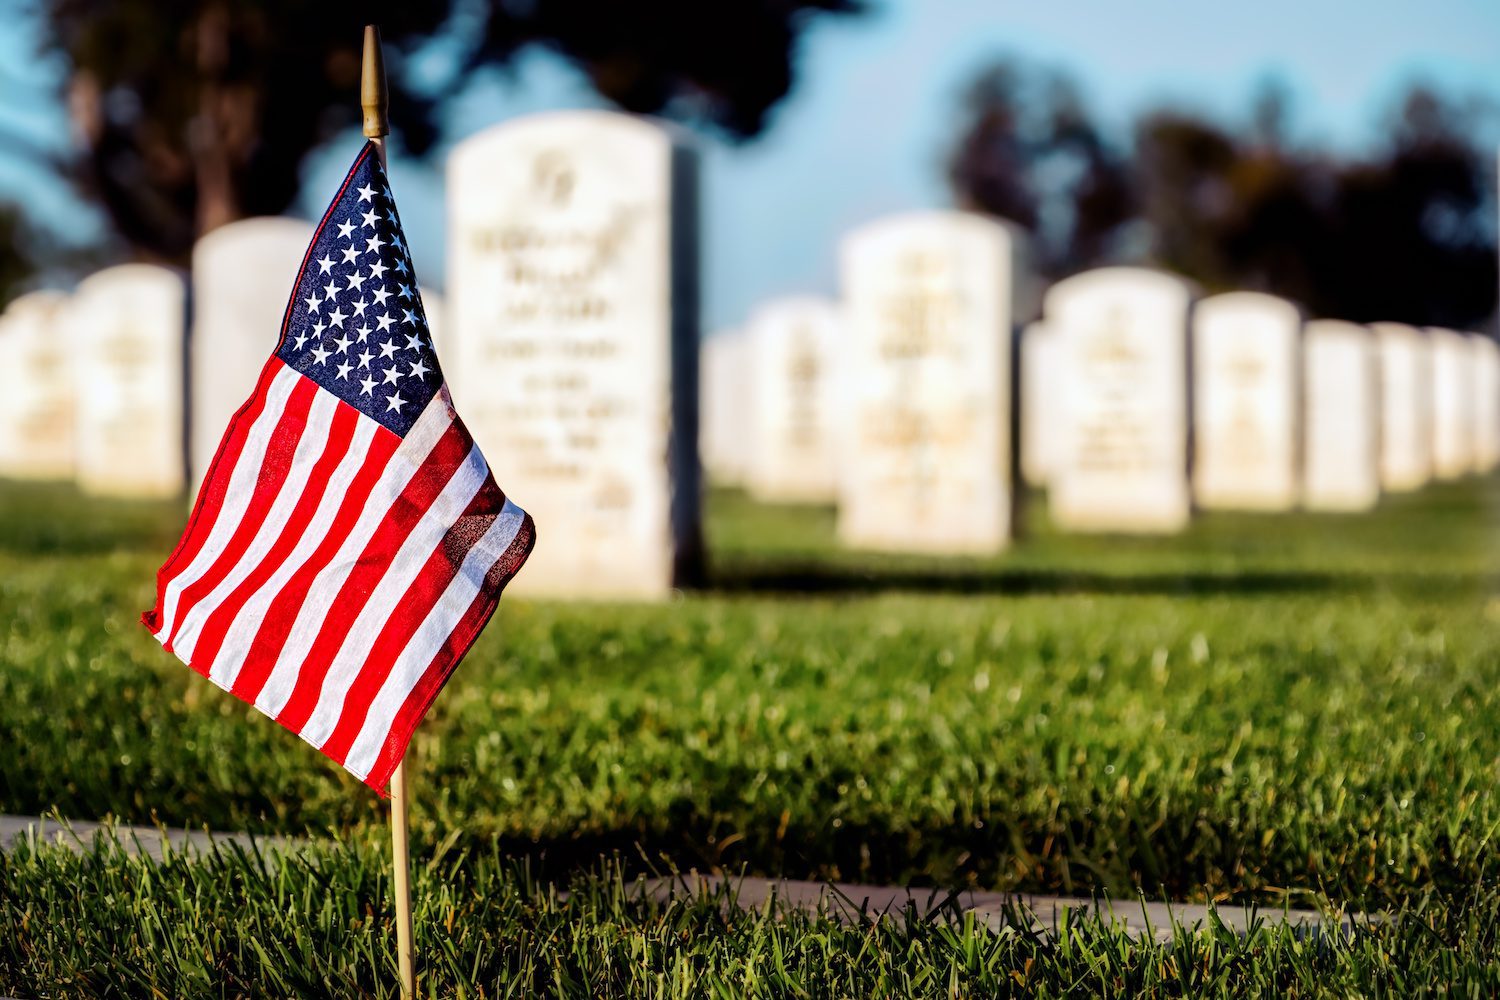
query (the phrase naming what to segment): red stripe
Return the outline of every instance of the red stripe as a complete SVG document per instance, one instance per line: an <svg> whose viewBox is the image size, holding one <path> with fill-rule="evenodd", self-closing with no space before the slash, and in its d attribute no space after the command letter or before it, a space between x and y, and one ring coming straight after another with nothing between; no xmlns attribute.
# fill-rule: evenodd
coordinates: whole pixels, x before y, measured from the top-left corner
<svg viewBox="0 0 1500 1000"><path fill-rule="evenodd" d="M307 484L287 518L275 542L258 564L205 621L193 650L193 661L205 670L211 670L227 631L244 605L282 565L305 535L313 516L323 499L330 478L347 454L356 429L364 417L354 407L339 403L336 407L330 424L328 438L323 451L309 473Z"/></svg>
<svg viewBox="0 0 1500 1000"><path fill-rule="evenodd" d="M327 567L352 529L403 439L382 426L376 429L366 460L354 478L324 538L302 567L297 570L269 605L260 628L231 687L233 694L250 703L254 703L272 670L310 588L319 573Z"/></svg>
<svg viewBox="0 0 1500 1000"><path fill-rule="evenodd" d="M232 417L200 488L186 528L179 543L157 573L157 600L154 608L142 615L142 623L154 634L160 630L164 596L170 580L183 567L189 565L203 547L222 508L234 467L238 462L250 430L266 405L270 384L285 366L279 359L272 357L264 367L252 395Z"/></svg>
<svg viewBox="0 0 1500 1000"><path fill-rule="evenodd" d="M339 721L321 750L342 765L368 714L370 706L401 654L458 572L472 546L489 528L504 505L504 495L488 475L485 483L431 554L384 625L340 709Z"/></svg>
<svg viewBox="0 0 1500 1000"><path fill-rule="evenodd" d="M404 755L416 725L424 718L433 701L486 625L498 605L504 585L518 570L532 550L535 540L535 528L531 517L527 515L510 547L491 569L485 584L394 717L388 736L365 782L383 795L391 774Z"/></svg>
<svg viewBox="0 0 1500 1000"><path fill-rule="evenodd" d="M298 378L267 443L267 449L257 475L250 500L228 542L208 570L201 577L184 588L179 599L179 612L170 637L164 637L163 646L173 652L173 642L194 605L214 589L241 559L264 521L285 479L297 447L306 428L308 412L320 388L308 378ZM194 668L206 674L206 664L194 663Z"/></svg>
<svg viewBox="0 0 1500 1000"><path fill-rule="evenodd" d="M316 705L330 665L340 650L346 636L370 596L391 567L403 543L466 458L473 445L462 425L455 422L449 426L375 531L332 604L297 675L293 693L276 719L294 732L301 732Z"/></svg>

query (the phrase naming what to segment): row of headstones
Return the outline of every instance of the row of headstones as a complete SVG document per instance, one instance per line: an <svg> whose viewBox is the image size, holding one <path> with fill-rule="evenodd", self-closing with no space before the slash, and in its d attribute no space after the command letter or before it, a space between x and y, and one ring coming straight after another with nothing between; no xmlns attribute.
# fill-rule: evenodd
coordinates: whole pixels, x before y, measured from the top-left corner
<svg viewBox="0 0 1500 1000"><path fill-rule="evenodd" d="M1017 240L1005 226L958 212L885 219L850 235L844 247L844 303L805 297L769 303L752 315L744 328L710 337L703 346L704 458L713 482L742 486L762 501L837 502L839 535L849 545L894 550L986 553L1000 550L1011 536L1013 444L1023 481L1048 492L1051 521L1066 531L1167 532L1183 528L1194 509L1358 511L1375 506L1382 492L1412 490L1435 478L1454 478L1500 465L1500 344L1485 336L1387 323L1305 322L1294 304L1267 294L1236 292L1195 300L1190 285L1172 276L1138 268L1106 268L1058 282L1045 295L1044 318L1027 325L1017 339L1019 401L1012 408L1012 320L1027 295L1018 285Z"/></svg>
<svg viewBox="0 0 1500 1000"><path fill-rule="evenodd" d="M448 309L426 302L453 399L503 486L541 525L537 549L515 589L556 596L661 596L701 574L696 161L673 133L640 119L600 112L567 112L521 118L472 136L448 159ZM760 415L779 414L789 440L826 433L823 445L757 460L779 495L813 498L835 483L841 537L855 546L936 551L995 551L1011 537L1012 325L1034 313L1019 239L1005 226L964 213L930 213L882 220L849 235L842 250L842 310L813 309L824 353L810 360L793 335L761 356L708 362L706 448L716 460L719 439L758 441ZM169 492L181 488L184 427L191 452L189 483L203 476L232 411L246 399L279 331L288 289L312 231L306 223L280 219L237 222L202 239L193 254L191 339L183 336L184 286L175 274L132 266L90 278L68 300L45 294L18 299L0 322L0 352L27 362L0 368L0 475L75 474L88 487L111 492ZM1187 335L1192 295L1186 285L1162 274L1112 270L1071 278L1048 291L1045 324L1060 359L1032 396L1046 407L1028 430L1059 437L1042 448L1054 519L1063 526L1132 529L1177 527L1189 513ZM1389 425L1365 430L1384 452L1402 437L1437 439L1389 416L1407 404L1422 422L1431 391L1368 388ZM1320 368L1309 356L1309 411L1323 406ZM1475 389L1475 412L1491 413L1500 388ZM835 370L843 395L810 404ZM1416 336L1413 357L1435 337ZM754 385L756 401L732 402Z"/></svg>
<svg viewBox="0 0 1500 1000"><path fill-rule="evenodd" d="M233 411L247 399L279 331L287 290L311 238L312 226L292 219L254 219L225 226L199 241L193 252L192 296L182 273L148 263L110 267L83 280L71 294L48 290L18 296L0 316L0 476L25 479L71 479L91 495L145 499L178 497L206 472ZM432 292L423 293L435 336L440 334L442 302Z"/></svg>

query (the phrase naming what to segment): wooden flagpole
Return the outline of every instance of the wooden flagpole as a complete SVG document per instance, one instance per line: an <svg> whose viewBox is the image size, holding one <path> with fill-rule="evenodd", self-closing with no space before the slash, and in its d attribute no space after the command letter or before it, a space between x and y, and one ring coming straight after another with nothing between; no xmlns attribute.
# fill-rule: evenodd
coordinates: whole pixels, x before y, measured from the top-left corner
<svg viewBox="0 0 1500 1000"><path fill-rule="evenodd" d="M412 916L409 877L408 796L407 768L404 756L391 776L391 825L393 848L393 883L395 902L398 958L402 1000L415 1000L416 994ZM361 101L363 112L363 133L374 145L383 167L386 163L385 137L388 133L388 89L378 26L370 24L364 30L361 88Z"/></svg>

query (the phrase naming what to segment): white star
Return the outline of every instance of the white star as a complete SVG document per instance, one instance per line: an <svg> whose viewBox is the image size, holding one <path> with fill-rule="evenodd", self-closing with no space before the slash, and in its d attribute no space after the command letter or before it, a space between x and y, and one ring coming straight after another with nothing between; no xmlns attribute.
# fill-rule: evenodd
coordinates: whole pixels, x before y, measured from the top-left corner
<svg viewBox="0 0 1500 1000"><path fill-rule="evenodd" d="M402 299L411 299L411 287L406 284L398 283L399 295Z"/></svg>
<svg viewBox="0 0 1500 1000"><path fill-rule="evenodd" d="M404 253L406 249L403 239L399 233L395 233L390 244L400 251Z"/></svg>
<svg viewBox="0 0 1500 1000"><path fill-rule="evenodd" d="M347 220L339 225L339 229L338 236L342 238L352 238L352 234L354 227L352 221Z"/></svg>
<svg viewBox="0 0 1500 1000"><path fill-rule="evenodd" d="M379 249L387 244L381 240L378 232L366 240L366 252L371 253L378 253Z"/></svg>
<svg viewBox="0 0 1500 1000"><path fill-rule="evenodd" d="M353 366L347 362L342 362L336 366L338 370L337 377L341 379L347 379L350 371Z"/></svg>
<svg viewBox="0 0 1500 1000"><path fill-rule="evenodd" d="M361 394L369 396L373 394L373 388L378 384L373 377L367 377L361 380L362 390Z"/></svg>
<svg viewBox="0 0 1500 1000"><path fill-rule="evenodd" d="M363 324L355 330L357 342L363 343L371 331L367 325Z"/></svg>
<svg viewBox="0 0 1500 1000"><path fill-rule="evenodd" d="M384 332L394 323L394 319L389 316L383 315L376 318L379 331Z"/></svg>
<svg viewBox="0 0 1500 1000"><path fill-rule="evenodd" d="M372 275L377 278L382 278L385 272L389 268L381 262L378 261L370 266L370 270Z"/></svg>
<svg viewBox="0 0 1500 1000"><path fill-rule="evenodd" d="M342 353L346 352L353 342L346 334L343 334L332 342L336 345L337 353Z"/></svg>
<svg viewBox="0 0 1500 1000"><path fill-rule="evenodd" d="M396 346L393 341L388 341L379 346L382 359L392 359L396 350Z"/></svg>
<svg viewBox="0 0 1500 1000"><path fill-rule="evenodd" d="M338 291L336 284L332 280L324 286L325 296L326 300L331 301L334 299Z"/></svg>
<svg viewBox="0 0 1500 1000"><path fill-rule="evenodd" d="M397 256L395 263L396 268L399 273L404 275L408 273L408 268L403 258Z"/></svg>
<svg viewBox="0 0 1500 1000"><path fill-rule="evenodd" d="M317 262L320 267L320 273L328 273L332 268L334 263L332 259L325 254L324 257L318 260Z"/></svg>
<svg viewBox="0 0 1500 1000"><path fill-rule="evenodd" d="M314 348L311 353L316 363L322 364L326 364L326 360L332 352L320 346Z"/></svg>
<svg viewBox="0 0 1500 1000"><path fill-rule="evenodd" d="M409 367L408 376L422 378L427 372L431 371L419 356L416 361L412 362Z"/></svg>
<svg viewBox="0 0 1500 1000"><path fill-rule="evenodd" d="M308 333L294 335L295 344L294 348L300 351L311 337Z"/></svg>
<svg viewBox="0 0 1500 1000"><path fill-rule="evenodd" d="M397 379L399 378L399 374L394 365L384 372L384 380L383 384L397 384Z"/></svg>
<svg viewBox="0 0 1500 1000"><path fill-rule="evenodd" d="M411 309L403 309L403 318L402 322L411 325L415 325L417 321Z"/></svg>
<svg viewBox="0 0 1500 1000"><path fill-rule="evenodd" d="M373 208L363 214L363 224L361 228L368 227L375 227L377 223L377 213Z"/></svg>
<svg viewBox="0 0 1500 1000"><path fill-rule="evenodd" d="M362 316L369 304L362 297L351 304L354 311L353 316Z"/></svg>
<svg viewBox="0 0 1500 1000"><path fill-rule="evenodd" d="M391 295L390 291L386 289L382 286L375 289L373 293L375 300L374 304L378 306L384 306L386 299Z"/></svg>
<svg viewBox="0 0 1500 1000"><path fill-rule="evenodd" d="M401 408L408 400L403 399L398 391L388 398L388 410L393 410L399 413Z"/></svg>
<svg viewBox="0 0 1500 1000"><path fill-rule="evenodd" d="M408 333L406 337L407 342L405 346L407 349L420 350L426 345L419 334L412 334Z"/></svg>
<svg viewBox="0 0 1500 1000"><path fill-rule="evenodd" d="M329 323L330 327L342 327L344 320L349 317L342 313L341 309L336 308L334 312L329 315Z"/></svg>
<svg viewBox="0 0 1500 1000"><path fill-rule="evenodd" d="M314 337L321 337L323 332L327 327L321 320L315 322L312 327L312 333Z"/></svg>
<svg viewBox="0 0 1500 1000"><path fill-rule="evenodd" d="M360 352L358 366L362 368L368 368L373 355L368 349Z"/></svg>
<svg viewBox="0 0 1500 1000"><path fill-rule="evenodd" d="M351 263L356 261L360 253L351 246L342 250L343 258L343 263Z"/></svg>
<svg viewBox="0 0 1500 1000"><path fill-rule="evenodd" d="M361 203L370 201L374 193L374 189L371 186L367 185L359 188L358 191Z"/></svg>
<svg viewBox="0 0 1500 1000"><path fill-rule="evenodd" d="M305 299L307 306L309 312L317 312L321 304L321 301L315 294Z"/></svg>
<svg viewBox="0 0 1500 1000"><path fill-rule="evenodd" d="M386 217L389 223L394 226L398 225L398 221L393 204L389 210Z"/></svg>
<svg viewBox="0 0 1500 1000"><path fill-rule="evenodd" d="M362 284L367 279L356 271L349 275L347 279L348 283L346 290L362 290Z"/></svg>

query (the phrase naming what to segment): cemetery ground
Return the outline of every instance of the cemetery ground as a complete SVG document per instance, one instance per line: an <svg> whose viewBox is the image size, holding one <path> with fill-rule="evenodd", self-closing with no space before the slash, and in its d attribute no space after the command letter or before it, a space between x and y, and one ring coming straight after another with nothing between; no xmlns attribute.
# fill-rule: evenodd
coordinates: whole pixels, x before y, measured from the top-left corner
<svg viewBox="0 0 1500 1000"><path fill-rule="evenodd" d="M1495 596L1498 480L1469 480L1388 498L1370 515L1204 516L1180 537L1136 540L1048 534L1038 509L1027 513L1031 537L1005 556L981 561L882 557L836 550L830 509L760 507L731 492L710 497L707 532L716 555L710 588L658 606L507 601L414 740L414 895L422 989L431 995L812 996L1168 995L1493 993L1500 990L1497 763L1500 759L1500 599ZM286 858L230 852L162 861L22 846L0 857L0 993L22 996L396 995L385 804L317 753L166 655L135 621L184 517L177 505L91 502L62 487L0 485L0 750L0 811L310 836L310 846ZM693 869L819 879L1227 902L1383 913L1369 929L1309 936L1269 926L1242 937L1220 928L1155 943L1085 920L1054 936L989 930L968 918L835 921L773 908L743 913L715 899L663 902L630 893L635 876Z"/></svg>

